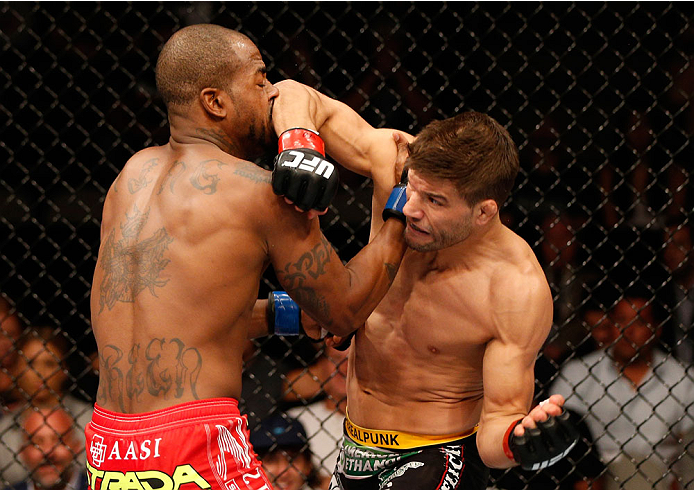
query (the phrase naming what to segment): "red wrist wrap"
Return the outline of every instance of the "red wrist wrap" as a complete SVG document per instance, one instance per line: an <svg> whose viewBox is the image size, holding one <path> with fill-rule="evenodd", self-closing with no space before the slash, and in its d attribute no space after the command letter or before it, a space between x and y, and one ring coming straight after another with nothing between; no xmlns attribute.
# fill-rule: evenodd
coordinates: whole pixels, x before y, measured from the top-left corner
<svg viewBox="0 0 694 490"><path fill-rule="evenodd" d="M511 423L505 434L503 438L503 449L506 456L513 461L515 460L513 453L509 445L509 439L512 432L515 428L524 418L521 418Z"/></svg>
<svg viewBox="0 0 694 490"><path fill-rule="evenodd" d="M279 137L278 152L280 152L293 149L304 148L312 149L319 152L321 155L325 156L324 142L316 131L300 128L293 128L283 132Z"/></svg>

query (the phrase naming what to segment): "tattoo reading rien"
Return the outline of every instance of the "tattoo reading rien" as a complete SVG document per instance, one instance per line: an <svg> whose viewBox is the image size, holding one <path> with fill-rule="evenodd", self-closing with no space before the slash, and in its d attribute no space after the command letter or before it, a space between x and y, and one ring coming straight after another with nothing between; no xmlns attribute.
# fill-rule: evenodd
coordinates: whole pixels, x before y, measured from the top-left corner
<svg viewBox="0 0 694 490"><path fill-rule="evenodd" d="M279 280L295 300L300 304L304 304L316 312L320 311L327 322L327 326L331 325L329 306L323 297L316 292L314 288L305 285L306 278L309 276L315 279L326 274L325 265L330 262L333 251L331 245L326 238L322 236L321 243L301 256L296 262L286 264L282 270L276 271Z"/></svg>
<svg viewBox="0 0 694 490"><path fill-rule="evenodd" d="M101 373L97 399L101 404L110 400L117 401L122 412L126 410L124 397L130 400L138 400L145 389L151 396L167 398L171 397L179 399L189 392L194 399L199 399L196 391L198 378L202 365L202 357L198 349L186 346L180 338L157 338L150 341L142 355L139 343L134 344L127 357L127 364L122 350L115 345L108 345L99 353Z"/></svg>
<svg viewBox="0 0 694 490"><path fill-rule="evenodd" d="M132 216L126 213L126 222L120 226L123 238L117 242L115 238L115 231L111 230L102 247L100 261L100 265L104 272L104 276L101 284L99 301L100 307L99 314L106 306L110 311L117 302L133 302L135 297L146 288L156 298L155 288L164 287L168 281L160 278L161 273L170 261L164 258L164 253L173 240L163 227L155 231L152 236L143 240L139 240L140 233L148 218L148 213L142 213L135 205Z"/></svg>

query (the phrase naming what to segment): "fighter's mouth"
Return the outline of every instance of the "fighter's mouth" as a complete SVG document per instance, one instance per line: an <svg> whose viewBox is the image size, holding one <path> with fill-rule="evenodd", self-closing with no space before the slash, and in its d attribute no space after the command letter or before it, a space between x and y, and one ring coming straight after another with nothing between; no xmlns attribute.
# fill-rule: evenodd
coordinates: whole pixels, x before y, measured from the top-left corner
<svg viewBox="0 0 694 490"><path fill-rule="evenodd" d="M408 220L407 225L410 229L418 233L425 234L430 234L430 233L418 227Z"/></svg>

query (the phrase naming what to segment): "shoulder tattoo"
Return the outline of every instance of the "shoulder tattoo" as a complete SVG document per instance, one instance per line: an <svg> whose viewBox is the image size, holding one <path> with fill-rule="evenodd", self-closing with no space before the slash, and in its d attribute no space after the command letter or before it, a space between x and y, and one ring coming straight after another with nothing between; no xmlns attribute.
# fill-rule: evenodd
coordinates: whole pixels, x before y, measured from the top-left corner
<svg viewBox="0 0 694 490"><path fill-rule="evenodd" d="M157 194L161 194L168 183L170 192L173 194L174 192L174 186L176 182L181 175L186 169L186 165L184 161L176 160L167 171L166 175L162 180L160 187Z"/></svg>
<svg viewBox="0 0 694 490"><path fill-rule="evenodd" d="M215 167L218 169L228 164L216 159L202 160L193 172L189 180L194 187L206 194L214 194L217 190L217 185L220 180L218 173L213 173Z"/></svg>
<svg viewBox="0 0 694 490"><path fill-rule="evenodd" d="M127 184L129 192L133 194L146 187L152 181L148 177L149 172L160 163L158 158L154 158L149 160L144 163L139 176L136 178L129 178Z"/></svg>
<svg viewBox="0 0 694 490"><path fill-rule="evenodd" d="M271 177L269 173L256 165L251 163L247 163L243 162L235 169L234 174L249 180L253 181L254 183L271 184Z"/></svg>

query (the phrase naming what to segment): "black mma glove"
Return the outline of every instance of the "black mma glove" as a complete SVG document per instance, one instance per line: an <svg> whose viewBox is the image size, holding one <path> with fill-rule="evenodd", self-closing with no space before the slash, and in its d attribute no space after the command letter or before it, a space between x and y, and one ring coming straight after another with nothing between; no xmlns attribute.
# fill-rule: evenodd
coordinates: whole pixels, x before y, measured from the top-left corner
<svg viewBox="0 0 694 490"><path fill-rule="evenodd" d="M395 185L382 212L382 217L384 222L389 218L393 217L398 219L405 223L406 223L406 218L403 212L404 204L405 206L407 200L406 195L406 188L408 180L408 170L404 169L399 183Z"/></svg>
<svg viewBox="0 0 694 490"><path fill-rule="evenodd" d="M317 132L311 130L299 128L294 128L283 132L279 139L279 153L275 158L272 176L272 186L275 194L284 196L293 202L296 206L305 211L312 209L321 211L327 208L337 191L339 183L339 176L335 166L324 158L325 154L324 144Z"/></svg>
<svg viewBox="0 0 694 490"><path fill-rule="evenodd" d="M511 424L504 439L504 450L507 456L519 463L524 470L539 470L551 466L567 455L577 442L579 437L578 431L569 420L569 412L564 409L559 416L549 416L548 420L543 422L536 422L538 428L532 429L525 428L524 435L519 437L514 435L514 428L520 423L522 419Z"/></svg>

